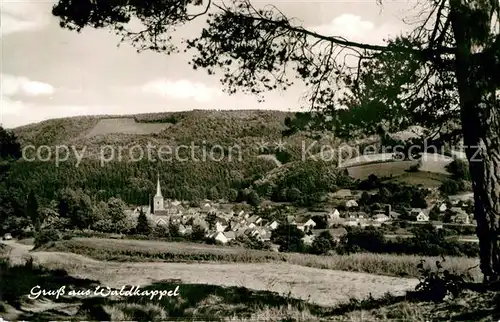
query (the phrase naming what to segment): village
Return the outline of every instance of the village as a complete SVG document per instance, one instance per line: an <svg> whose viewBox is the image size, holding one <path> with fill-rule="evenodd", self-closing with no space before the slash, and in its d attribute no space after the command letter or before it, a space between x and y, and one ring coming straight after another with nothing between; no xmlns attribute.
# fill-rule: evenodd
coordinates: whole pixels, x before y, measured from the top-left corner
<svg viewBox="0 0 500 322"><path fill-rule="evenodd" d="M390 204L382 205L381 209L368 212L360 209L358 204L362 192L342 189L332 195L334 202L320 211L310 211L306 209L300 209L292 211L281 220L269 220L258 215L256 209L245 204L228 203L225 199L216 201L205 199L196 206L189 202L167 199L163 198L159 178L156 191L152 205L141 206L126 210L127 216L135 221L141 212L145 213L150 223L164 226L173 225L177 226L180 235L188 235L192 233L194 225L200 227L205 231L205 237L213 239L220 244L227 244L241 236L252 236L263 242L270 240L272 233L281 224L293 225L306 234L302 239L305 245L311 245L314 240L321 232L328 230L334 238L338 240L347 232L345 227L387 227L405 222L407 224L432 224L437 230L446 225L475 226L473 216L470 212L470 195L465 195L438 201L425 209L417 208L408 209L406 216L392 210ZM286 205L269 202L264 202L257 208L270 210L278 206L287 208ZM213 226L208 223L207 216L212 216ZM324 224L320 225L314 219L319 218ZM434 220L437 218L447 218L443 220Z"/></svg>

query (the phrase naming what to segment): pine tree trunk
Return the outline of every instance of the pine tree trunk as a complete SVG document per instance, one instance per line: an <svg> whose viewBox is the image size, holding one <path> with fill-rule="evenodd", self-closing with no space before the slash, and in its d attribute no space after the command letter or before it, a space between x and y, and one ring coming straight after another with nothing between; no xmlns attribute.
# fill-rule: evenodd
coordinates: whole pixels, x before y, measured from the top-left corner
<svg viewBox="0 0 500 322"><path fill-rule="evenodd" d="M461 118L467 157L469 161L475 203L474 214L477 224L477 235L479 239L480 253L480 267L486 281L498 280L500 276L500 246L499 242L500 210L500 108L496 92L496 86L484 77L488 69L495 70L495 66L485 66L485 59L477 54L473 53L473 42L471 30L477 26L477 21L471 21L468 17L473 5L482 5L474 2L463 2L459 0L450 0L452 26L457 48L456 53L455 67L461 112ZM489 10L487 5L482 10ZM489 63L496 61L492 59Z"/></svg>
<svg viewBox="0 0 500 322"><path fill-rule="evenodd" d="M474 214L477 224L477 234L479 239L481 268L486 281L497 280L500 276L500 246L498 237L500 224L500 141L498 135L500 131L498 109L491 105L479 104L471 113L477 114L478 109L486 112L490 116L480 125L467 119L463 120L466 130L464 138L466 146L473 187L475 205ZM469 115L467 109L463 115Z"/></svg>

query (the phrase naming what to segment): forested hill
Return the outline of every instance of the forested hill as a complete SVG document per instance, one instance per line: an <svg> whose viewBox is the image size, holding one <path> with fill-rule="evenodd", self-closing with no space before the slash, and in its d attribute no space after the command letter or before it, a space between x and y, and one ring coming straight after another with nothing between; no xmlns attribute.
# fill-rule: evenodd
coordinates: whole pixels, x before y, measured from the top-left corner
<svg viewBox="0 0 500 322"><path fill-rule="evenodd" d="M242 111L209 111L196 110L184 112L149 114L140 114L132 116L85 116L50 120L13 129L23 148L30 145L37 147L44 145L52 148L52 157L57 146L63 145L69 147L69 160L60 163L56 166L54 158L48 161L17 161L13 166L8 184L22 200L32 188L44 202L50 202L62 188L69 187L73 189L81 188L91 197L104 200L116 196L131 204L147 204L150 193L154 193L157 171L161 176L163 193L167 197L192 200L207 198L238 199L243 193L247 196L259 189L258 194L262 197L286 198L285 188L296 188L305 195L330 188L322 186L336 183L330 180L316 180L310 176L315 173L325 177L325 164L316 164L305 167L302 158L303 145L307 147L312 143L301 132L285 139L281 133L285 129L284 120L291 113L276 111L248 110ZM284 164L294 167L298 171L292 171L297 178L302 170L307 180L298 180L296 186L285 177L260 187L255 187L254 183L265 176L271 170ZM160 147L171 152L181 145L198 147L178 150L178 157L173 153L161 162L157 158ZM145 153L148 143L152 148L153 160L145 156L139 162L141 150ZM74 149L83 156L80 163L74 157ZM27 158L35 158L34 148L29 148ZM317 153L320 145L308 150L309 154ZM337 144L332 140L326 138L324 142L330 145ZM43 158L48 155L46 147L42 152ZM121 158L118 157L118 149L122 149ZM279 148L280 139L285 143ZM279 181L287 182L285 187ZM208 151L208 157L202 154Z"/></svg>
<svg viewBox="0 0 500 322"><path fill-rule="evenodd" d="M107 143L141 143L146 139L154 139L164 143L175 143L184 144L193 141L207 140L225 142L229 140L237 142L244 142L250 138L257 137L276 137L283 128L284 118L291 113L276 111L248 110L238 111L224 111L192 110L194 111L163 113L154 113L131 115L115 115L81 116L48 120L20 127L13 129L22 144L46 145L67 144L85 144L89 145Z"/></svg>

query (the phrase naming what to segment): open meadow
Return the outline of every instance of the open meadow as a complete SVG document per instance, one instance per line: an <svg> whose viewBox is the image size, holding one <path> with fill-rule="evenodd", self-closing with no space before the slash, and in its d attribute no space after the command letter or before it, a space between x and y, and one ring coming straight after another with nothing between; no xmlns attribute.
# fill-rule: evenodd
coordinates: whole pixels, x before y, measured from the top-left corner
<svg viewBox="0 0 500 322"><path fill-rule="evenodd" d="M97 260L128 262L206 262L229 263L284 263L314 268L366 273L379 275L403 277L419 277L419 272L417 266L423 258L433 268L437 260L441 261L442 257L425 257L413 255L358 253L343 255L334 254L325 256L295 253L278 253L269 251L253 250L236 247L226 247L189 243L117 239L91 238L75 238L70 240L58 241L40 250L44 251L69 252L90 257ZM469 272L475 279L479 279L480 272L477 266L478 262L475 258L457 257L445 257L444 267L459 274Z"/></svg>
<svg viewBox="0 0 500 322"><path fill-rule="evenodd" d="M389 319L425 321L430 317L448 318L453 315L466 319L479 314L493 314L480 309L485 306L494 307L495 297L473 294L475 298L465 295L455 301L438 304L417 300L412 291L418 279L385 276L351 271L371 271L388 276L405 267L409 272L420 260L417 256L358 254L342 256L319 256L296 254L284 254L196 244L89 238L78 238L59 242L39 250L33 250L31 245L14 241L6 241L11 265L22 265L9 267L0 265L0 274L4 281L14 278L18 283L14 285L0 282L1 288L10 288L9 294L0 305L0 315L11 320L61 320L70 317L82 320L160 320L193 318L198 320L241 321L265 320L270 321L348 321L366 319L373 321L385 321ZM38 285L53 289L65 284L71 289L92 289L99 285L116 289L126 285L139 285L142 290L169 290L179 286L179 296L153 300L134 297L72 297L68 295L58 299L49 296L36 300L26 300L31 285ZM458 269L474 264L474 260L462 258L447 258L445 266ZM88 257L106 257L108 262ZM23 260L32 257L34 261L23 264ZM432 262L438 258L425 258ZM119 261L108 261L112 258Z"/></svg>
<svg viewBox="0 0 500 322"><path fill-rule="evenodd" d="M142 135L147 134L158 133L172 125L168 123L141 123L136 121L133 117L128 118L122 117L124 118L116 118L100 119L94 127L87 133L86 137L91 137L101 135L112 134L116 133L136 135Z"/></svg>
<svg viewBox="0 0 500 322"><path fill-rule="evenodd" d="M402 183L402 184L419 186L420 185L427 188L438 188L442 185L443 181L449 178L449 176L445 174L439 173L428 172L420 171L414 172L406 172L403 174L392 178L388 180L389 182Z"/></svg>
<svg viewBox="0 0 500 322"><path fill-rule="evenodd" d="M413 166L418 165L418 161L386 161L384 162L374 162L366 164L358 165L347 167L348 172L351 177L362 180L367 179L369 175L373 174L380 178L384 177L395 177L406 174L408 169Z"/></svg>

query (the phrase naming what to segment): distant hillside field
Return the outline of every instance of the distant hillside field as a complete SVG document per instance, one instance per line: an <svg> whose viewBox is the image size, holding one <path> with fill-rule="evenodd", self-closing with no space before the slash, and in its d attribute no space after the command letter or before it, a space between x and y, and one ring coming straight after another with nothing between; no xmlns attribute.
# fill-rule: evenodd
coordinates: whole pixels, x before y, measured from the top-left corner
<svg viewBox="0 0 500 322"><path fill-rule="evenodd" d="M362 165L370 163L385 162L389 162L394 160L394 154L390 153L380 153L376 154L369 154L357 156L347 160L342 160L342 161L339 165L342 167L350 167Z"/></svg>
<svg viewBox="0 0 500 322"><path fill-rule="evenodd" d="M427 188L436 188L440 187L444 180L449 179L449 176L444 174L419 171L417 172L408 172L396 177L391 178L389 181L394 182L402 183L410 185L421 185Z"/></svg>
<svg viewBox="0 0 500 322"><path fill-rule="evenodd" d="M453 158L440 154L422 153L420 161L421 167L420 165L420 170L430 172L436 173L449 174L446 168L453 160Z"/></svg>
<svg viewBox="0 0 500 322"><path fill-rule="evenodd" d="M99 120L95 126L86 134L86 137L91 137L99 135L103 135L116 133L129 134L142 135L147 134L158 133L173 125L168 123L141 123L137 122L135 118L110 118L108 119L103 119Z"/></svg>
<svg viewBox="0 0 500 322"><path fill-rule="evenodd" d="M369 175L373 174L379 177L395 177L406 174L408 169L414 165L418 165L419 161L389 161L387 162L370 163L368 164L360 165L349 167L347 167L348 172L351 177L362 180L367 179Z"/></svg>

